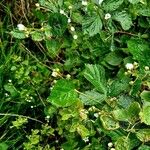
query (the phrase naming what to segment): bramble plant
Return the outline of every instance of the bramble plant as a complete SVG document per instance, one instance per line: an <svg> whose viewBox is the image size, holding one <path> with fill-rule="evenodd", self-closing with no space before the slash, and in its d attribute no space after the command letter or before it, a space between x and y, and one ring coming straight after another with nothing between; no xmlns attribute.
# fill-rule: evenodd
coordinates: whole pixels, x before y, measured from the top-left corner
<svg viewBox="0 0 150 150"><path fill-rule="evenodd" d="M45 0L21 2L15 0L12 2L15 7L11 6L8 1L5 8L4 1L0 2L2 17L0 24L0 32L1 36L0 41L1 52L0 77L1 98L0 127L0 150L17 150L21 149L30 150L79 150L131 150L135 149L140 150L150 150L150 44L149 35L150 19L150 4L148 0Z"/></svg>

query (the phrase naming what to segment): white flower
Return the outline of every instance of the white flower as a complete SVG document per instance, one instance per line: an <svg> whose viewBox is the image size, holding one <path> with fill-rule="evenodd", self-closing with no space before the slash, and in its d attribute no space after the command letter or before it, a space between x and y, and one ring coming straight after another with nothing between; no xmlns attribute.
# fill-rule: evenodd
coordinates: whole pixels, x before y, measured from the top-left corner
<svg viewBox="0 0 150 150"><path fill-rule="evenodd" d="M36 7L40 7L40 4L38 3L35 4Z"/></svg>
<svg viewBox="0 0 150 150"><path fill-rule="evenodd" d="M8 97L10 95L7 93L5 93L5 96Z"/></svg>
<svg viewBox="0 0 150 150"><path fill-rule="evenodd" d="M58 77L59 76L58 72L54 71L52 73L53 78L54 77Z"/></svg>
<svg viewBox="0 0 150 150"><path fill-rule="evenodd" d="M110 143L109 141L108 146L110 149L113 145L113 143L111 142Z"/></svg>
<svg viewBox="0 0 150 150"><path fill-rule="evenodd" d="M68 17L68 23L72 22L71 21L70 17L69 19Z"/></svg>
<svg viewBox="0 0 150 150"><path fill-rule="evenodd" d="M13 81L10 79L7 81L10 83Z"/></svg>
<svg viewBox="0 0 150 150"><path fill-rule="evenodd" d="M90 140L88 139L90 138L86 137L82 139L85 141L83 142L88 142Z"/></svg>
<svg viewBox="0 0 150 150"><path fill-rule="evenodd" d="M34 106L31 106L31 108L34 108Z"/></svg>
<svg viewBox="0 0 150 150"><path fill-rule="evenodd" d="M67 79L70 79L71 77L70 73L69 75L68 73L66 76Z"/></svg>
<svg viewBox="0 0 150 150"><path fill-rule="evenodd" d="M99 6L103 1L104 0L99 0L98 2Z"/></svg>
<svg viewBox="0 0 150 150"><path fill-rule="evenodd" d="M147 66L145 66L145 70L148 71L149 69L149 67Z"/></svg>
<svg viewBox="0 0 150 150"><path fill-rule="evenodd" d="M71 31L75 31L75 29L72 25L70 29Z"/></svg>
<svg viewBox="0 0 150 150"><path fill-rule="evenodd" d="M83 6L87 6L87 1L82 0L82 4Z"/></svg>
<svg viewBox="0 0 150 150"><path fill-rule="evenodd" d="M111 18L111 17L112 16L108 13L104 15L106 16L104 17L106 21L107 20Z"/></svg>
<svg viewBox="0 0 150 150"><path fill-rule="evenodd" d="M26 30L26 27L22 24L18 24L17 26L18 30L22 31Z"/></svg>
<svg viewBox="0 0 150 150"><path fill-rule="evenodd" d="M69 6L68 9L72 9L72 6Z"/></svg>
<svg viewBox="0 0 150 150"><path fill-rule="evenodd" d="M94 115L97 119L99 115L98 113L94 113Z"/></svg>
<svg viewBox="0 0 150 150"><path fill-rule="evenodd" d="M115 148L111 148L110 150L115 150Z"/></svg>
<svg viewBox="0 0 150 150"><path fill-rule="evenodd" d="M126 69L131 70L135 67L134 66L132 63L128 63L125 65Z"/></svg>
<svg viewBox="0 0 150 150"><path fill-rule="evenodd" d="M60 14L65 14L64 10L60 10Z"/></svg>
<svg viewBox="0 0 150 150"><path fill-rule="evenodd" d="M76 39L79 37L76 35L74 35L73 38Z"/></svg>
<svg viewBox="0 0 150 150"><path fill-rule="evenodd" d="M46 119L49 119L50 117L51 116L46 116Z"/></svg>

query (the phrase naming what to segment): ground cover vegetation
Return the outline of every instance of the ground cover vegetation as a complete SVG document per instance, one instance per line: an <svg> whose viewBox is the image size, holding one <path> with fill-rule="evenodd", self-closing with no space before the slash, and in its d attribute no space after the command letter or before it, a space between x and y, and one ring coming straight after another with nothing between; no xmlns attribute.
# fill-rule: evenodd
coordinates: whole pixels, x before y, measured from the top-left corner
<svg viewBox="0 0 150 150"><path fill-rule="evenodd" d="M149 0L49 0L11 0L1 0L0 3L0 105L0 150L92 150L150 150L150 45L149 34L150 22L150 4Z"/></svg>

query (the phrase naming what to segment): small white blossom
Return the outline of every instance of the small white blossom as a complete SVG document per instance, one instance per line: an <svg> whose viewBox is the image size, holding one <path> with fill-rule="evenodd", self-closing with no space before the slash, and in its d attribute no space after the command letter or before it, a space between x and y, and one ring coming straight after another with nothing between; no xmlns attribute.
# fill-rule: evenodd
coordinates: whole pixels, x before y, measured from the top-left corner
<svg viewBox="0 0 150 150"><path fill-rule="evenodd" d="M99 0L98 3L100 6L101 4L103 1L104 0Z"/></svg>
<svg viewBox="0 0 150 150"><path fill-rule="evenodd" d="M7 93L5 93L5 96L8 97L10 95Z"/></svg>
<svg viewBox="0 0 150 150"><path fill-rule="evenodd" d="M17 26L18 30L22 31L26 30L26 27L22 24L18 24Z"/></svg>
<svg viewBox="0 0 150 150"><path fill-rule="evenodd" d="M128 63L125 65L126 69L130 70L134 69L134 65L132 63Z"/></svg>
<svg viewBox="0 0 150 150"><path fill-rule="evenodd" d="M54 77L58 77L59 76L58 72L54 71L52 73L53 78Z"/></svg>
<svg viewBox="0 0 150 150"><path fill-rule="evenodd" d="M64 10L60 10L60 14L65 14Z"/></svg>
<svg viewBox="0 0 150 150"><path fill-rule="evenodd" d="M98 113L94 113L94 115L97 119L99 115Z"/></svg>
<svg viewBox="0 0 150 150"><path fill-rule="evenodd" d="M34 108L34 106L31 106L31 108Z"/></svg>
<svg viewBox="0 0 150 150"><path fill-rule="evenodd" d="M36 7L40 7L40 4L38 3L35 4Z"/></svg>
<svg viewBox="0 0 150 150"><path fill-rule="evenodd" d="M84 142L88 142L90 140L88 139L90 138L87 137L83 138L83 140Z"/></svg>
<svg viewBox="0 0 150 150"><path fill-rule="evenodd" d="M72 9L72 6L69 6L68 9Z"/></svg>
<svg viewBox="0 0 150 150"><path fill-rule="evenodd" d="M79 37L76 35L74 35L73 38L76 39Z"/></svg>
<svg viewBox="0 0 150 150"><path fill-rule="evenodd" d="M68 23L72 22L71 21L70 17L69 19L68 17Z"/></svg>
<svg viewBox="0 0 150 150"><path fill-rule="evenodd" d="M106 21L107 20L111 18L111 17L112 16L108 13L104 15L106 16L104 17Z"/></svg>
<svg viewBox="0 0 150 150"><path fill-rule="evenodd" d="M11 83L13 81L9 79L8 82Z"/></svg>
<svg viewBox="0 0 150 150"><path fill-rule="evenodd" d="M129 84L132 85L134 84L134 81L130 81Z"/></svg>
<svg viewBox="0 0 150 150"><path fill-rule="evenodd" d="M109 148L113 147L113 143L111 142L109 142L108 145Z"/></svg>
<svg viewBox="0 0 150 150"><path fill-rule="evenodd" d="M75 31L75 29L72 25L70 29L71 31Z"/></svg>
<svg viewBox="0 0 150 150"><path fill-rule="evenodd" d="M111 148L110 150L115 150L115 148Z"/></svg>
<svg viewBox="0 0 150 150"><path fill-rule="evenodd" d="M49 119L50 117L51 116L46 116L46 119Z"/></svg>
<svg viewBox="0 0 150 150"><path fill-rule="evenodd" d="M53 83L57 83L57 80L54 80Z"/></svg>
<svg viewBox="0 0 150 150"><path fill-rule="evenodd" d="M70 73L69 75L68 73L66 76L67 79L70 79L71 77Z"/></svg>
<svg viewBox="0 0 150 150"><path fill-rule="evenodd" d="M149 67L147 66L145 66L145 70L148 71L149 69Z"/></svg>
<svg viewBox="0 0 150 150"><path fill-rule="evenodd" d="M82 4L83 6L87 6L87 1L83 0L82 0Z"/></svg>

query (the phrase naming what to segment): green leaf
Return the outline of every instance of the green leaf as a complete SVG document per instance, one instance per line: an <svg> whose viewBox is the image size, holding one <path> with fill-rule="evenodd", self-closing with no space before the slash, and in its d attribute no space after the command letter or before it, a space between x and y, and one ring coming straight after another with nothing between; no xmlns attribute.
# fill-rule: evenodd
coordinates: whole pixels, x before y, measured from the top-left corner
<svg viewBox="0 0 150 150"><path fill-rule="evenodd" d="M48 40L46 40L46 47L48 51L48 53L49 53L51 58L53 58L57 57L61 49L60 50L61 46L61 43L59 41L52 39Z"/></svg>
<svg viewBox="0 0 150 150"><path fill-rule="evenodd" d="M48 99L54 106L59 107L65 107L70 106L77 101L77 93L75 92L75 88L73 83L72 82L68 80L65 80L61 79L63 80L58 80L53 89L52 90L51 94L48 98Z"/></svg>
<svg viewBox="0 0 150 150"><path fill-rule="evenodd" d="M115 13L114 17L113 15L113 19L119 22L120 22L121 25L124 30L129 30L131 28L132 24L131 16L125 11L120 12Z"/></svg>
<svg viewBox="0 0 150 150"><path fill-rule="evenodd" d="M84 77L95 86L96 89L101 93L106 94L106 84L105 71L103 67L99 65L86 64L84 73Z"/></svg>
<svg viewBox="0 0 150 150"><path fill-rule="evenodd" d="M113 11L117 9L118 7L119 9L119 7L123 2L125 0L105 0L102 4L102 5L104 9L104 10L109 11Z"/></svg>
<svg viewBox="0 0 150 150"><path fill-rule="evenodd" d="M101 103L105 100L106 96L105 94L101 94L97 92L94 90L90 91L86 91L85 93L81 94L80 94L79 98L80 98L84 105L96 105Z"/></svg>
<svg viewBox="0 0 150 150"><path fill-rule="evenodd" d="M89 130L83 125L79 124L77 128L77 132L80 134L82 138L85 138L89 136L90 134Z"/></svg>
<svg viewBox="0 0 150 150"><path fill-rule="evenodd" d="M38 31L34 31L30 33L31 37L33 41L42 41L43 39L43 33Z"/></svg>
<svg viewBox="0 0 150 150"><path fill-rule="evenodd" d="M137 149L140 150L150 150L150 146L146 145L142 145Z"/></svg>
<svg viewBox="0 0 150 150"><path fill-rule="evenodd" d="M140 112L140 116L141 122L143 122L148 125L150 125L150 105L146 106L143 106L143 110Z"/></svg>
<svg viewBox="0 0 150 150"><path fill-rule="evenodd" d="M93 36L97 34L98 32L99 34L102 28L102 22L99 15L93 15L95 16L88 17L83 20L82 25L82 29L84 33L85 34L89 34L89 36Z"/></svg>
<svg viewBox="0 0 150 150"><path fill-rule="evenodd" d="M114 130L118 128L119 128L119 124L118 121L115 120L112 116L106 115L101 115L100 119L104 128L108 130Z"/></svg>
<svg viewBox="0 0 150 150"><path fill-rule="evenodd" d="M150 102L150 91L148 91L144 90L140 95L143 100L146 101Z"/></svg>
<svg viewBox="0 0 150 150"><path fill-rule="evenodd" d="M114 118L120 121L125 121L132 122L136 121L139 117L140 109L141 111L140 106L138 102L134 102L126 109L122 109L114 110L113 113Z"/></svg>
<svg viewBox="0 0 150 150"><path fill-rule="evenodd" d="M17 90L14 86L13 84L9 83L4 85L4 89L8 92L10 92L11 96L14 97L18 96L19 92Z"/></svg>
<svg viewBox="0 0 150 150"><path fill-rule="evenodd" d="M27 38L26 33L23 31L15 30L10 32L13 37L19 39L23 39Z"/></svg>
<svg viewBox="0 0 150 150"><path fill-rule="evenodd" d="M140 2L140 0L127 0L132 4L136 4Z"/></svg>
<svg viewBox="0 0 150 150"><path fill-rule="evenodd" d="M145 66L150 66L150 58L149 60L150 56L150 51L149 44L145 41L141 39L132 39L127 42L128 47L128 51L132 54L134 59L138 61L140 64L140 65Z"/></svg>
<svg viewBox="0 0 150 150"><path fill-rule="evenodd" d="M128 137L124 136L122 137L121 137L116 141L115 145L115 149L118 150L130 150L130 141Z"/></svg>
<svg viewBox="0 0 150 150"><path fill-rule="evenodd" d="M0 150L7 150L8 149L8 145L7 144L3 142L4 143L0 143Z"/></svg>
<svg viewBox="0 0 150 150"><path fill-rule="evenodd" d="M114 51L114 52L109 53L106 57L105 60L107 63L113 66L118 66L121 62L123 58L121 55L121 54L118 53Z"/></svg>
<svg viewBox="0 0 150 150"><path fill-rule="evenodd" d="M137 133L136 131L136 135L139 140L145 143L145 142L149 142L150 140L150 129L140 129Z"/></svg>
<svg viewBox="0 0 150 150"><path fill-rule="evenodd" d="M48 24L51 26L52 30L51 30L53 35L56 36L62 36L65 31L67 28L67 17L59 13L51 13L49 17Z"/></svg>

